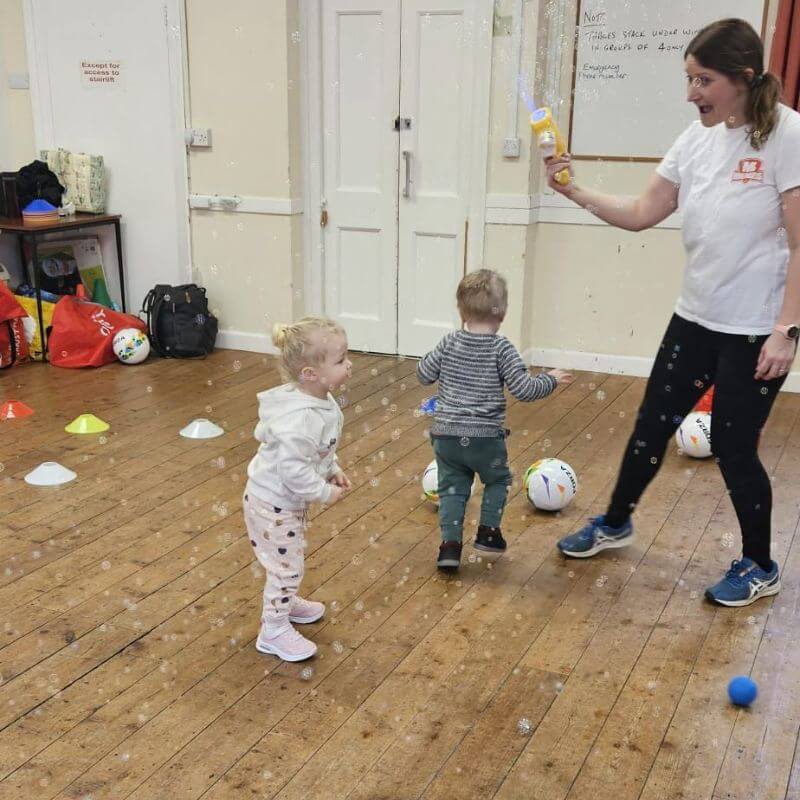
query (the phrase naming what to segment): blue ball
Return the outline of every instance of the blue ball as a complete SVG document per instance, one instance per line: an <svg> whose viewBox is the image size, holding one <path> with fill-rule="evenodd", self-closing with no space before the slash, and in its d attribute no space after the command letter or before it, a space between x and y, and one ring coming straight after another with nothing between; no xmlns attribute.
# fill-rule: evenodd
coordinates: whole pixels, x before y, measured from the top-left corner
<svg viewBox="0 0 800 800"><path fill-rule="evenodd" d="M756 699L758 691L756 683L750 678L746 676L737 676L732 679L728 686L728 691L729 697L732 703L738 706L748 706Z"/></svg>

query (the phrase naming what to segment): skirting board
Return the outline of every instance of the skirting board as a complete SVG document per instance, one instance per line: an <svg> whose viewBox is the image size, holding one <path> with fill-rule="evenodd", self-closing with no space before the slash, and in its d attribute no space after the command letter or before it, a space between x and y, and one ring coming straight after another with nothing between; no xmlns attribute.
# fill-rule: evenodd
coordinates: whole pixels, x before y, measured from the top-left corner
<svg viewBox="0 0 800 800"><path fill-rule="evenodd" d="M524 351L523 356L529 365L535 365L544 367L568 369L644 377L649 377L653 362L653 358L573 351L541 348L531 348ZM794 371L789 374L782 390L795 393L800 391L800 371Z"/></svg>
<svg viewBox="0 0 800 800"><path fill-rule="evenodd" d="M216 347L222 349L228 349L276 355L278 351L271 341L267 334L260 334L244 332L232 330L219 330L217 336Z"/></svg>
<svg viewBox="0 0 800 800"><path fill-rule="evenodd" d="M539 348L530 348L523 351L523 357L529 365L613 374L648 377L652 368L653 358ZM220 349L238 350L276 355L278 352L267 335L229 330L219 330L216 345ZM789 374L782 390L795 393L800 392L800 370Z"/></svg>

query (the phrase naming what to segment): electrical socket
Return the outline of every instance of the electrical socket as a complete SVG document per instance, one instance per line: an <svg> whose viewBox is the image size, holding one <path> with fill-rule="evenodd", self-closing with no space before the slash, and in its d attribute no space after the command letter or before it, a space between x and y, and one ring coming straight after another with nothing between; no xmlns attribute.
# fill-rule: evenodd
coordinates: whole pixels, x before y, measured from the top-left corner
<svg viewBox="0 0 800 800"><path fill-rule="evenodd" d="M211 148L211 129L207 128L191 128L191 135L190 146L197 148Z"/></svg>
<svg viewBox="0 0 800 800"><path fill-rule="evenodd" d="M520 155L520 138L505 138L503 144L503 157L510 158L518 158Z"/></svg>

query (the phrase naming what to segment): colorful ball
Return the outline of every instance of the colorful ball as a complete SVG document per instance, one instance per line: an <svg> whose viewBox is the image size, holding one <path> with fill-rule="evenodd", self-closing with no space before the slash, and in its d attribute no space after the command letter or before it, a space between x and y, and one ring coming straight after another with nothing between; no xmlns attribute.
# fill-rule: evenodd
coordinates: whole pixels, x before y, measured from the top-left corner
<svg viewBox="0 0 800 800"><path fill-rule="evenodd" d="M422 487L426 498L434 504L439 504L438 485L438 470L435 458L426 468L422 477Z"/></svg>
<svg viewBox="0 0 800 800"><path fill-rule="evenodd" d="M694 458L707 458L712 454L711 441L711 414L706 412L691 412L684 419L677 431L675 436L678 447L686 454Z"/></svg>
<svg viewBox="0 0 800 800"><path fill-rule="evenodd" d="M439 505L438 482L438 468L435 458L426 468L422 476L422 486L426 499L435 505ZM470 489L470 496L475 492L475 482L478 478L475 478Z"/></svg>
<svg viewBox="0 0 800 800"><path fill-rule="evenodd" d="M135 328L123 329L116 333L113 340L113 349L115 354L119 360L126 364L138 364L144 361L148 357L150 350L150 345L147 335L143 332Z"/></svg>
<svg viewBox="0 0 800 800"><path fill-rule="evenodd" d="M738 706L748 706L756 699L758 691L756 683L752 679L747 676L737 676L732 679L728 686L728 694L732 703Z"/></svg>
<svg viewBox="0 0 800 800"><path fill-rule="evenodd" d="M524 474L523 485L530 501L536 508L541 510L556 511L565 508L573 499L578 489L578 481L574 470L565 462L555 458L544 458L533 463Z"/></svg>

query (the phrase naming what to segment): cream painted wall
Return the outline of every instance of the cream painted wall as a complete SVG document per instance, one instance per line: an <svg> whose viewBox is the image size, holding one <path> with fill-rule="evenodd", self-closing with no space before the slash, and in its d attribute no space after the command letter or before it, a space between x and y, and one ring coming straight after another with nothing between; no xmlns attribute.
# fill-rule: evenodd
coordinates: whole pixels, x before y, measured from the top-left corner
<svg viewBox="0 0 800 800"><path fill-rule="evenodd" d="M35 155L32 108L29 89L9 89L8 82L10 73L28 73L28 67L22 6L22 0L3 0L0 4L0 127L0 170L13 170L32 161Z"/></svg>

